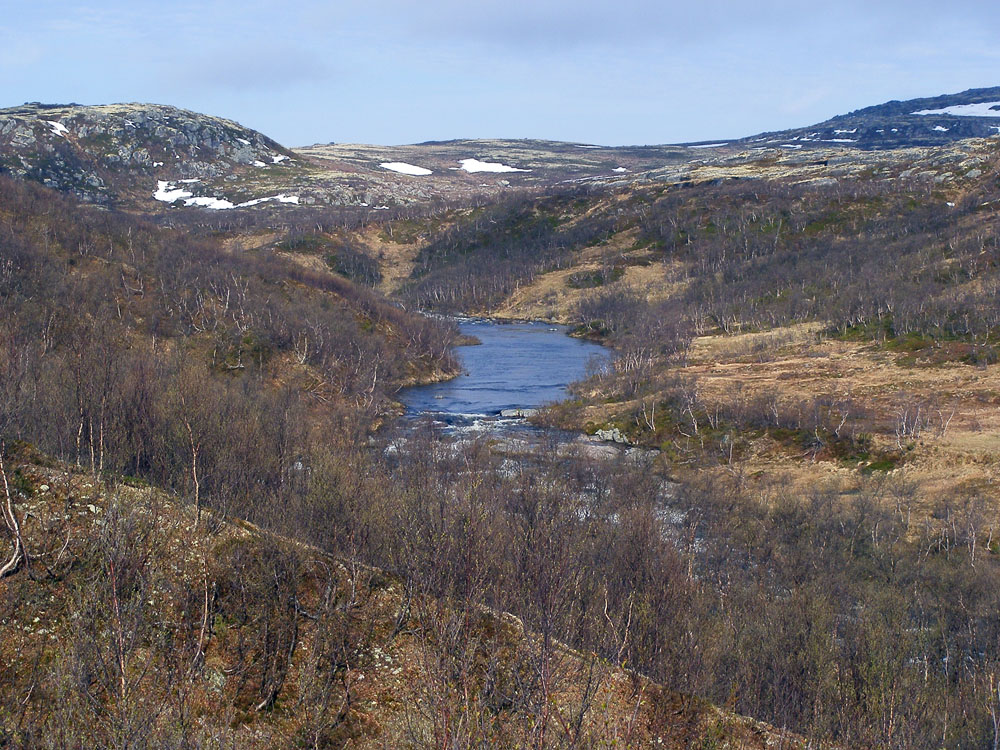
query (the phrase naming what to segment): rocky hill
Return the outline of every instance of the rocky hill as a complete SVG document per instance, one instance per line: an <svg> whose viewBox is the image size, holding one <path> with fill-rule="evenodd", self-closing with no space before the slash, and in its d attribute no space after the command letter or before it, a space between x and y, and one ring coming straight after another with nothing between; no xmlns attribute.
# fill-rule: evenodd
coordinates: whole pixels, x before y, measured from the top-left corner
<svg viewBox="0 0 1000 750"><path fill-rule="evenodd" d="M28 104L0 111L0 171L78 195L82 200L100 203L152 195L159 179L196 181L245 174L254 170L267 170L295 160L294 154L265 136L231 121L167 106L143 104L121 104L96 106Z"/></svg>

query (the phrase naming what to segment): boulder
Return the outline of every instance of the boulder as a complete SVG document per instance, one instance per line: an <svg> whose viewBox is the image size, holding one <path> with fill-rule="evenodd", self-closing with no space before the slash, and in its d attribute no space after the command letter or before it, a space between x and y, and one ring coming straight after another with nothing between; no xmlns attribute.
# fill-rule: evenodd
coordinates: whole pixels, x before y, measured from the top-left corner
<svg viewBox="0 0 1000 750"><path fill-rule="evenodd" d="M504 409L500 411L500 416L503 418L528 418L537 414L538 410L531 408L514 408L512 409Z"/></svg>
<svg viewBox="0 0 1000 750"><path fill-rule="evenodd" d="M616 427L614 428L597 430L594 436L598 439L605 442L613 442L623 444L630 444L629 439Z"/></svg>

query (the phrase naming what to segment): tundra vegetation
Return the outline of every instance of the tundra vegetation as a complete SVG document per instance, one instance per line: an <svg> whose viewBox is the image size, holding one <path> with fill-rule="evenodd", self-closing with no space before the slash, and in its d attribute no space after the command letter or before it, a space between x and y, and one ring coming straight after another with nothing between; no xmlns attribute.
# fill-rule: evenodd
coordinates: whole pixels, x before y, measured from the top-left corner
<svg viewBox="0 0 1000 750"><path fill-rule="evenodd" d="M522 194L489 205L410 208L377 218L330 210L171 216L158 223L85 207L40 187L0 179L0 416L3 531L0 634L0 744L16 747L594 747L663 744L670 747L1000 747L1000 571L991 454L943 491L932 474L889 470L921 465L940 439L974 433L973 416L930 394L946 372L973 379L981 423L992 415L998 285L995 168L946 192L931 179L861 179L817 187L780 181ZM400 386L453 374L454 328L412 313L381 296L395 259L373 252L396 244L411 254L396 295L412 307L513 314L529 298L617 349L616 367L577 385L575 398L542 418L589 431L609 423L658 453L597 462L544 447L528 458L500 453L487 440L455 444L426 427L395 435L393 394ZM790 393L810 358L830 363L825 381L861 379L840 356L906 373L909 391L883 379L854 394L835 387ZM794 356L788 379L758 380Z"/></svg>

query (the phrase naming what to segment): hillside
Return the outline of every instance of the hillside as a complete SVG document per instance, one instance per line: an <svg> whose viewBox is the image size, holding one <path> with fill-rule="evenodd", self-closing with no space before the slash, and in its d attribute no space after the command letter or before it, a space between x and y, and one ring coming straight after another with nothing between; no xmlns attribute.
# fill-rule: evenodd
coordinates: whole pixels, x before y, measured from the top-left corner
<svg viewBox="0 0 1000 750"><path fill-rule="evenodd" d="M253 748L601 746L711 747L751 749L805 747L801 739L667 689L607 661L542 638L512 616L432 598L397 577L248 525L205 518L199 527L192 512L161 491L135 482L111 484L23 449L4 458L9 495L0 495L22 521L21 532L30 556L27 566L0 587L0 679L0 742L9 747Z"/></svg>
<svg viewBox="0 0 1000 750"><path fill-rule="evenodd" d="M217 239L163 228L125 214L98 211L41 187L0 177L0 215L4 261L0 290L3 307L3 431L79 459L86 453L94 467L148 476L168 486L189 481L183 463L198 430L204 443L213 441L259 473L237 480L229 461L203 464L198 479L204 490L223 489L233 501L271 482L284 482L283 467L250 457L256 451L265 451L308 432L314 418L321 423L345 412L361 431L398 411L392 396L401 385L438 380L456 372L449 348L457 335L451 327L408 312L325 268L306 269L267 249L257 252L233 252Z"/></svg>
<svg viewBox="0 0 1000 750"><path fill-rule="evenodd" d="M570 185L535 195L513 196L473 210L436 211L427 216L391 222L381 232L386 271L408 262L408 279L395 281L401 293L419 305L513 317L528 317L578 323L577 309L582 298L607 290L632 286L645 295L659 297L669 293L686 275L707 273L704 254L718 253L717 242L767 245L764 235L773 230L776 242L827 253L831 241L843 241L863 234L867 228L903 235L929 231L922 221L953 226L960 234L975 234L978 224L989 226L996 189L997 141L982 139L940 148L866 152L825 152L746 155L652 172L644 180L622 185ZM391 257L384 246L396 246Z"/></svg>

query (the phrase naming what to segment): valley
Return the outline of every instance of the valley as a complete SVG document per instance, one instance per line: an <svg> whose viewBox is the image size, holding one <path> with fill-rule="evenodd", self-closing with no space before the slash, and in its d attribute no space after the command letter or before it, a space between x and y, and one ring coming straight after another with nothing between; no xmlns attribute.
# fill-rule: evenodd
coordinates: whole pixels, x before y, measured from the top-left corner
<svg viewBox="0 0 1000 750"><path fill-rule="evenodd" d="M1000 149L995 88L861 109L814 126L711 143L629 147L533 140L460 140L401 146L322 144L293 149L231 121L159 105L27 105L0 111L0 531L0 746L29 747L982 747L994 741L997 722L1000 469Z"/></svg>

